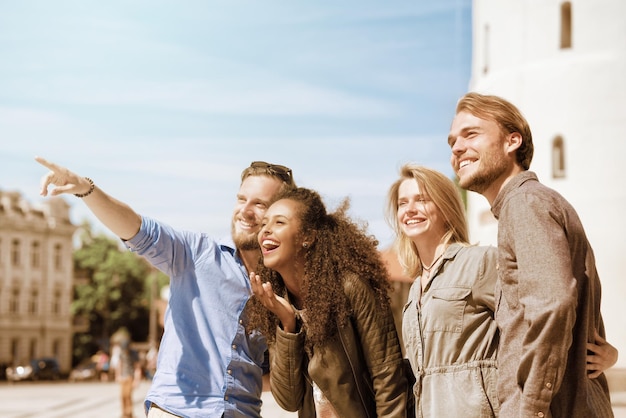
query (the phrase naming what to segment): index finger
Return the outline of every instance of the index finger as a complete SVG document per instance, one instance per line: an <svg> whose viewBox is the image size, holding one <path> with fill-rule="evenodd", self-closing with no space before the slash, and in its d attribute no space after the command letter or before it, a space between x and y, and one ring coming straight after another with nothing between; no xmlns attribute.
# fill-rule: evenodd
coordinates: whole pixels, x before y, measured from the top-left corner
<svg viewBox="0 0 626 418"><path fill-rule="evenodd" d="M42 157L38 156L35 156L35 160L42 165L49 169L53 171L57 171L59 170L59 166L51 162L50 162Z"/></svg>

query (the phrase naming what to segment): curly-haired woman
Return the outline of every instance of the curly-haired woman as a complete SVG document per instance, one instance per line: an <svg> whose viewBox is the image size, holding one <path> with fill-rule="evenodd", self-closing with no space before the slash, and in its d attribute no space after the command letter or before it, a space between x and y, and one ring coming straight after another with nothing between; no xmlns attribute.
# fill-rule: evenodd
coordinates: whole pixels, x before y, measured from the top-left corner
<svg viewBox="0 0 626 418"><path fill-rule="evenodd" d="M250 277L255 297L249 303L249 327L258 328L267 336L270 344L270 382L273 395L280 406L289 411L298 411L300 417L406 417L409 388L404 372L402 354L387 293L389 286L386 269L377 251L377 240L365 232L365 228L347 217L348 201L344 202L336 212L328 214L319 193L309 189L299 188L281 195L268 209L263 219L259 237L264 267Z"/></svg>

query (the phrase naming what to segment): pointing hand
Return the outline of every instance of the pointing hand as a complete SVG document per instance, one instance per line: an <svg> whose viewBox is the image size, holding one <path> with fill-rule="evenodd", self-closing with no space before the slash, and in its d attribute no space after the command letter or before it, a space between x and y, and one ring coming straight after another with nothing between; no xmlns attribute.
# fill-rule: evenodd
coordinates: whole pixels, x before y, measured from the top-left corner
<svg viewBox="0 0 626 418"><path fill-rule="evenodd" d="M54 196L65 193L78 194L88 193L92 186L91 182L87 179L78 175L63 167L49 161L36 155L35 160L42 165L50 170L50 171L41 178L41 183L40 196L48 196L48 187L51 185L57 186L51 189L49 195Z"/></svg>

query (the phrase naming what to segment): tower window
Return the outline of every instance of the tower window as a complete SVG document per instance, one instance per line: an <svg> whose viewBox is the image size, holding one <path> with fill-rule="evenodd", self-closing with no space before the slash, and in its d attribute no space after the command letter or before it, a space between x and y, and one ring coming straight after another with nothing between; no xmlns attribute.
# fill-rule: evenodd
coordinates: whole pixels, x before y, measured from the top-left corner
<svg viewBox="0 0 626 418"><path fill-rule="evenodd" d="M558 136L553 139L552 146L552 176L554 179L561 178L565 178L566 176L565 148L563 138L560 136Z"/></svg>
<svg viewBox="0 0 626 418"><path fill-rule="evenodd" d="M572 47L572 12L571 1L561 3L561 30L560 49L567 49Z"/></svg>

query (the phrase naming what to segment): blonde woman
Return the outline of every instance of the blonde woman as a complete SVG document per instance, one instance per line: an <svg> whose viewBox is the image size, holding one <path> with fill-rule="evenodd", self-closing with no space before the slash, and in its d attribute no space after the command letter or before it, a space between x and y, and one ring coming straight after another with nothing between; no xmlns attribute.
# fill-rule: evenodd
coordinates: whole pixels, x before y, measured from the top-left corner
<svg viewBox="0 0 626 418"><path fill-rule="evenodd" d="M464 207L458 190L454 183L441 173L421 166L409 164L401 167L399 178L391 186L388 196L387 218L396 233L395 244L401 264L409 276L416 278L411 288L403 313L402 333L406 352L416 378L414 389L416 417L493 417L498 415L499 406L496 389L497 369L497 351L499 334L494 317L495 305L494 294L496 279L496 248L470 245Z"/></svg>

